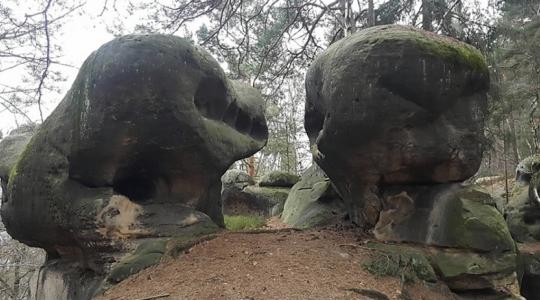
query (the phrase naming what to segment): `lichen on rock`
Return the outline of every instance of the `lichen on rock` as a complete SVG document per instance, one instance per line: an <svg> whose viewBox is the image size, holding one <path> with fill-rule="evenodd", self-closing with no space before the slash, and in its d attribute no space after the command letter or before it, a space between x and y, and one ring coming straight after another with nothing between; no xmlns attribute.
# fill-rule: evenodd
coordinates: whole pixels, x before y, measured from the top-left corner
<svg viewBox="0 0 540 300"><path fill-rule="evenodd" d="M104 278L110 266L115 264L118 257L125 256L140 240L191 236L202 229L207 233L219 230L219 226L224 226L220 194L221 186L220 177L234 161L252 155L266 144L268 132L260 93L249 85L228 80L217 62L206 51L179 37L166 35L128 35L110 41L91 54L84 63L69 92L41 126L11 172L7 189L7 197L1 208L2 218L10 235L28 245L45 249L50 261L57 263L78 262L97 278ZM158 253L149 253L141 260L133 260L134 270L155 261Z"/></svg>
<svg viewBox="0 0 540 300"><path fill-rule="evenodd" d="M481 162L483 134L483 119L486 109L486 94L489 84L489 76L484 59L477 50L461 42L409 27L391 25L374 27L360 31L333 44L313 62L306 76L306 108L305 127L314 150L314 159L329 176L343 197L352 220L361 225L373 226L376 220L370 217L382 207L377 195L381 185L436 183L445 183L465 180L475 173Z"/></svg>

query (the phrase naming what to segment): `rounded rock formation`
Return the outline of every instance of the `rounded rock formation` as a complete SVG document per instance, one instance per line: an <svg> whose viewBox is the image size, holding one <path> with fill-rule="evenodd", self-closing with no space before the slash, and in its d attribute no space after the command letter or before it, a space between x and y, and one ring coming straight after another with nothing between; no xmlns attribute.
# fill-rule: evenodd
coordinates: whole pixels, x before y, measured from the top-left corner
<svg viewBox="0 0 540 300"><path fill-rule="evenodd" d="M351 218L355 223L373 226L381 206L378 188L384 185L459 182L470 177L477 171L482 157L483 119L486 108L486 94L489 84L489 77L486 63L480 52L470 46L452 39L409 27L391 25L373 27L356 33L335 43L316 59L308 71L306 78L306 89L307 95L305 125L315 160L333 181L348 207Z"/></svg>
<svg viewBox="0 0 540 300"><path fill-rule="evenodd" d="M103 261L113 261L111 253L131 251L138 244L137 239L191 236L216 230L223 225L220 177L234 161L252 155L265 145L268 134L260 93L250 86L228 80L218 63L205 51L178 37L162 35L132 35L118 38L102 46L85 61L71 89L34 136L10 174L7 197L2 205L2 218L10 235L31 246L45 248L49 258L77 261L98 273L104 272Z"/></svg>

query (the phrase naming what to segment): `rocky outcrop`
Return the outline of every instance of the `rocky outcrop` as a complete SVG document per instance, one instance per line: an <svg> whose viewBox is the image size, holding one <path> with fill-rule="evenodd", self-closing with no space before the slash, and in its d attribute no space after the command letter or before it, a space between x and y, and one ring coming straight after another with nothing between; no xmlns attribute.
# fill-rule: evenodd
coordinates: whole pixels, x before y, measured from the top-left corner
<svg viewBox="0 0 540 300"><path fill-rule="evenodd" d="M11 173L6 201L2 205L2 218L10 235L28 245L45 249L49 259L41 274L42 278L58 278L54 274L62 274L61 267L51 268L47 266L76 262L78 268L84 270L85 282L91 285L103 278L119 263L134 255L142 258L134 263L139 266L155 259L162 252L136 253L149 240L190 237L215 231L223 224L220 177L234 161L251 155L264 146L268 135L260 93L243 83L228 81L218 63L205 51L178 37L161 35L133 35L118 38L102 46L85 61L70 91L36 133ZM64 275L65 289L70 289L69 280ZM91 288L84 284L77 287L81 290ZM47 285L50 281L41 279L41 283ZM37 294L38 299L45 299L43 294ZM53 279L50 284L59 284Z"/></svg>
<svg viewBox="0 0 540 300"><path fill-rule="evenodd" d="M243 171L235 170L228 170L222 178L222 190L221 194L223 203L223 213L229 215L252 215L264 217L277 216L281 214L285 200L286 200L291 187L287 187L288 183L281 183L281 185L263 185L262 181L256 184L253 178ZM284 173L287 178L295 175Z"/></svg>
<svg viewBox="0 0 540 300"><path fill-rule="evenodd" d="M26 124L10 132L9 135L0 141L0 195L2 195L2 203L6 201L5 197L7 196L7 185L11 171L17 162L19 156L24 150L26 146L37 129L37 125L33 124Z"/></svg>
<svg viewBox="0 0 540 300"><path fill-rule="evenodd" d="M514 187L509 196L509 201L506 205L505 212L506 221L513 237L518 243L524 243L540 241L540 209L533 204L529 197L529 185L518 185Z"/></svg>
<svg viewBox="0 0 540 300"><path fill-rule="evenodd" d="M515 252L514 242L503 217L495 207L495 202L487 192L477 186L466 186L457 184L449 184L414 186L394 186L385 190L384 198L387 204L396 203L395 207L383 210L373 231L377 239L385 241L400 241L413 242L436 246L467 249L485 252Z"/></svg>
<svg viewBox="0 0 540 300"><path fill-rule="evenodd" d="M540 295L540 242L519 244L519 267L518 272L521 279L521 294L527 299L538 299Z"/></svg>
<svg viewBox="0 0 540 300"><path fill-rule="evenodd" d="M516 166L516 180L519 182L527 183L527 184L531 181L532 177L535 173L540 172L540 154L537 154L526 157Z"/></svg>
<svg viewBox="0 0 540 300"><path fill-rule="evenodd" d="M342 198L350 218L354 223L372 230L378 240L390 242L406 242L432 247L436 253L430 256L438 277L453 290L462 293L482 293L508 290L516 281L516 248L507 226L492 197L477 186L460 183L476 174L482 158L483 130L489 76L486 63L479 51L465 43L413 28L393 25L374 27L358 32L335 43L316 59L308 71L306 78L307 97L305 123L315 161L329 176Z"/></svg>
<svg viewBox="0 0 540 300"><path fill-rule="evenodd" d="M379 276L384 275L398 277L406 284L417 283L432 286L436 283L446 288L446 292L428 299L519 299L519 287L515 271L516 254L512 253L494 257L488 254L454 248L427 247L416 244L385 244L374 242L370 242L365 245L374 250L372 257L363 263L364 268L369 272ZM490 291L489 294L482 294L477 291Z"/></svg>
<svg viewBox="0 0 540 300"><path fill-rule="evenodd" d="M300 180L299 176L285 172L281 171L273 171L263 176L259 182L259 186L272 187L286 187L290 188Z"/></svg>
<svg viewBox="0 0 540 300"><path fill-rule="evenodd" d="M335 191L329 179L324 172L315 163L304 172L299 182L293 186L286 200L281 218L287 224L297 228L307 228L324 225L343 220L346 215L346 211L341 198Z"/></svg>
<svg viewBox="0 0 540 300"><path fill-rule="evenodd" d="M508 202L505 207L505 215L507 223L513 238L518 243L519 257L518 271L521 282L521 293L528 299L537 299L540 294L540 207L537 198L537 191L540 186L540 155L533 155L526 158L517 165L516 170L516 184L508 196Z"/></svg>

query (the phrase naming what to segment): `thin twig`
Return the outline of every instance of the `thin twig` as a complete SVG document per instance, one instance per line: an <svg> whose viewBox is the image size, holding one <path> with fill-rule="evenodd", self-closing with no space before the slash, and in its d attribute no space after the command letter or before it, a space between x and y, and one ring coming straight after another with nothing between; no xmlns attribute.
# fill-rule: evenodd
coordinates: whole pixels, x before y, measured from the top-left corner
<svg viewBox="0 0 540 300"><path fill-rule="evenodd" d="M163 294L151 296L141 298L133 299L136 300L148 300L162 298L171 296L170 295L169 293L165 293Z"/></svg>
<svg viewBox="0 0 540 300"><path fill-rule="evenodd" d="M46 39L46 60L44 69L42 74L40 80L37 90L38 97L37 102L40 115L41 122L43 122L43 114L41 102L42 100L43 91L42 91L45 80L47 78L50 65L50 39L48 19L48 11L51 5L53 0L48 0L47 5L43 11L44 19L44 28Z"/></svg>

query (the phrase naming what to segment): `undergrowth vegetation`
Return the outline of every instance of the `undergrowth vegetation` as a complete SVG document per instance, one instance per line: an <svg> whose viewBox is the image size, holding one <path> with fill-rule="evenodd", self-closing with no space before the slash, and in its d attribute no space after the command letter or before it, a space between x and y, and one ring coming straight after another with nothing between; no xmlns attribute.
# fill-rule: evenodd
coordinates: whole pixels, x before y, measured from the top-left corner
<svg viewBox="0 0 540 300"><path fill-rule="evenodd" d="M402 282L415 282L421 280L432 282L436 280L436 276L434 271L426 257L416 251L401 249L397 247L386 246L376 245L370 245L375 251L373 259L364 263L363 268L372 274L378 276L390 276L400 278Z"/></svg>
<svg viewBox="0 0 540 300"><path fill-rule="evenodd" d="M240 215L231 216L225 215L224 217L225 225L226 229L233 231L247 230L256 229L264 226L266 222L264 218L256 216L252 216Z"/></svg>

